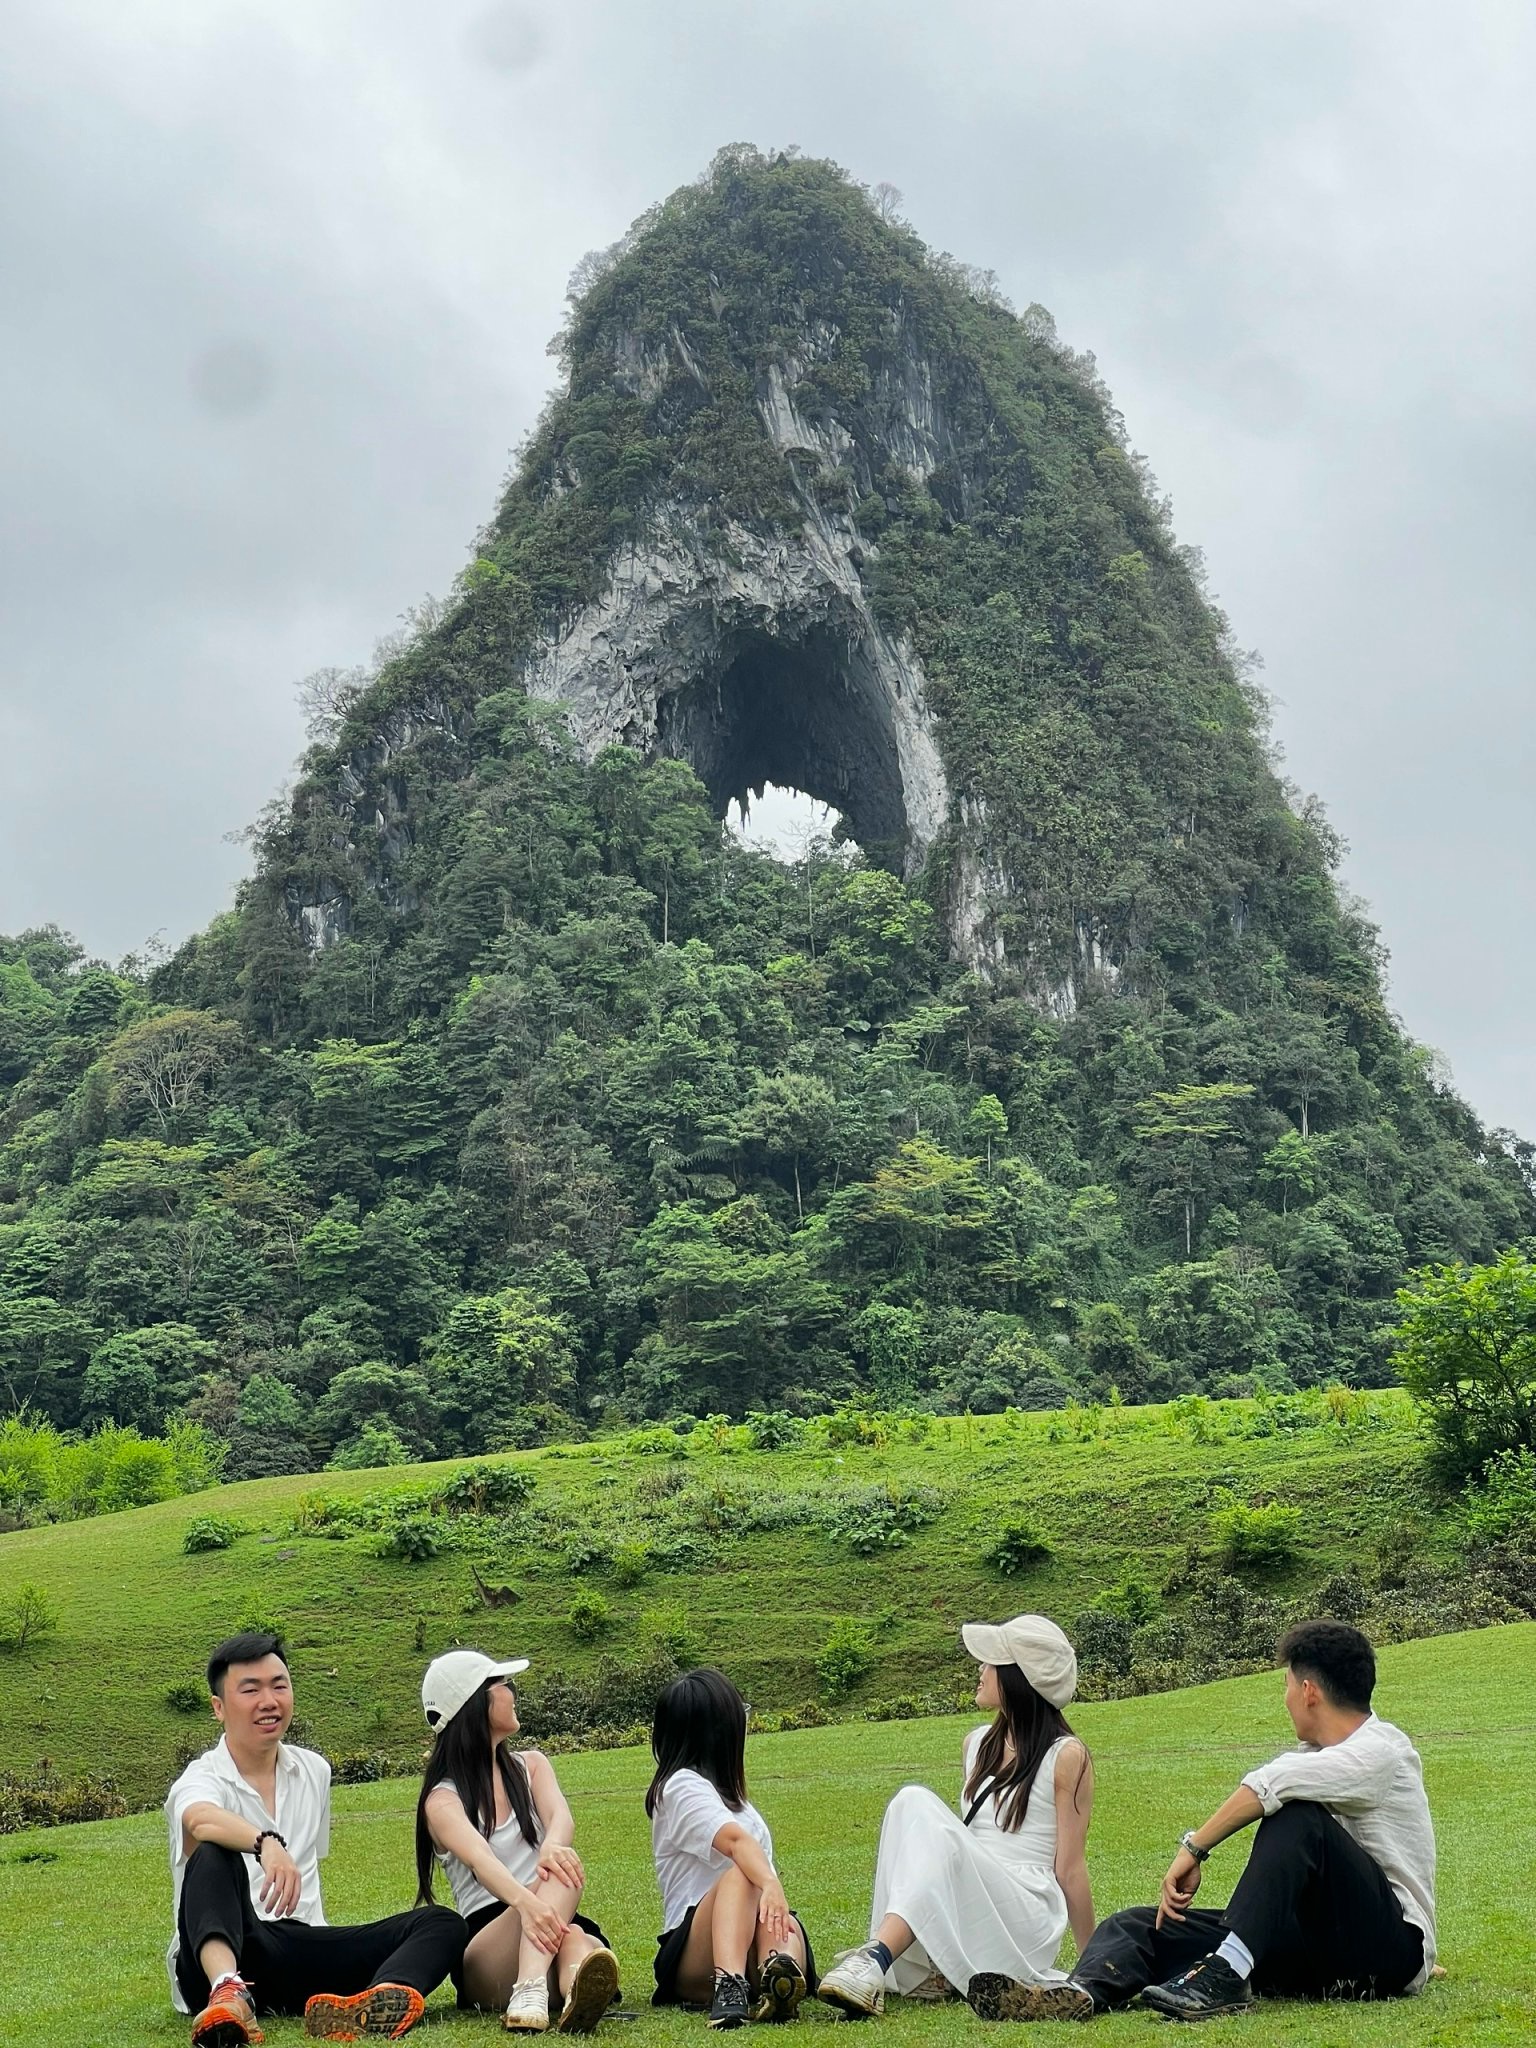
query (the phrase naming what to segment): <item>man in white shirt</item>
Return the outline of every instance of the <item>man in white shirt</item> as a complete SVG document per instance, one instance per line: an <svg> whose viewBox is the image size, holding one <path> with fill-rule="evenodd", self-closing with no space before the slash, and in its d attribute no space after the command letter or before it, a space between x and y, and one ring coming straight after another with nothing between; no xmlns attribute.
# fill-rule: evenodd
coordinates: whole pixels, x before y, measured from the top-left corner
<svg viewBox="0 0 1536 2048"><path fill-rule="evenodd" d="M1088 2019L1136 1997L1168 2018L1197 2020L1245 2010L1255 1989L1293 1997L1371 1998L1415 1993L1423 1987L1435 1958L1435 1841L1417 1753L1404 1733L1372 1713L1375 1655L1361 1631L1334 1621L1314 1621L1293 1628L1280 1645L1287 1709L1301 1746L1248 1773L1210 1819L1183 1834L1156 1907L1126 1909L1101 1922L1071 1974L1079 2007L1065 2014L1058 2003L1048 2016ZM1192 1905L1211 1850L1258 1821L1249 1861L1225 1910L1203 1910ZM967 1994L985 2018L1038 2018L1030 1987L975 1979Z"/></svg>
<svg viewBox="0 0 1536 2048"><path fill-rule="evenodd" d="M238 2048L261 2039L256 2012L305 2013L305 2032L313 2038L351 2040L361 2035L398 2037L420 2018L426 1995L457 1966L466 1940L463 1920L446 1908L428 1906L357 1927L331 1928L324 1919L318 1865L329 1849L330 1766L321 1755L282 1742L294 1712L292 1686L282 1642L271 1634L247 1633L222 1642L209 1658L208 1677L213 1713L225 1731L219 1743L190 1764L171 1788L164 1806L170 1831L175 1933L167 1957L176 2009L197 2014L191 2035L196 2048Z"/></svg>

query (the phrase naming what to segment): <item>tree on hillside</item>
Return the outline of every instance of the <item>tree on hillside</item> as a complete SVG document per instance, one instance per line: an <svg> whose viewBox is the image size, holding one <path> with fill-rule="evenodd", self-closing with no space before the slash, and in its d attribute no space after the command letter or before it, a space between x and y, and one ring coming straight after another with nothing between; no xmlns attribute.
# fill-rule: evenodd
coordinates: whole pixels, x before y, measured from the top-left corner
<svg viewBox="0 0 1536 2048"><path fill-rule="evenodd" d="M1452 1263L1422 1270L1396 1296L1403 1313L1394 1338L1393 1358L1404 1383L1426 1412L1434 1436L1436 1465L1448 1478L1464 1481L1500 1451L1536 1448L1536 1261L1513 1249L1493 1264L1471 1267Z"/></svg>
<svg viewBox="0 0 1536 2048"><path fill-rule="evenodd" d="M1236 1135L1235 1110L1255 1094L1252 1085L1225 1082L1156 1093L1138 1105L1135 1134L1150 1151L1152 1178L1182 1206L1185 1257L1192 1257L1194 1216L1199 1195L1207 1185L1212 1156L1219 1143Z"/></svg>
<svg viewBox="0 0 1536 2048"><path fill-rule="evenodd" d="M237 1025L203 1010L176 1009L137 1021L112 1041L104 1056L122 1097L140 1100L154 1115L163 1134L169 1131L175 1118L199 1096L208 1080L237 1054L240 1037Z"/></svg>

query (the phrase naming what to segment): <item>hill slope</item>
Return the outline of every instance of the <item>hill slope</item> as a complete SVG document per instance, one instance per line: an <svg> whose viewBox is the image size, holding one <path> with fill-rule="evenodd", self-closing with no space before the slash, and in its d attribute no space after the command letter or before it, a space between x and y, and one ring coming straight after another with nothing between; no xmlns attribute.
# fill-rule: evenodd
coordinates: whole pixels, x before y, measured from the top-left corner
<svg viewBox="0 0 1536 2048"><path fill-rule="evenodd" d="M834 1712L946 1709L967 1668L957 1637L965 1619L1039 1606L1078 1631L1089 1688L1168 1685L1269 1661L1289 1604L1362 1615L1380 1640L1511 1615L1481 1588L1437 1580L1429 1569L1442 1545L1425 1511L1415 1435L1400 1397L1381 1396L1377 1416L1255 1437L1269 1419L1245 1403L1204 1410L942 1423L924 1441L824 1450L659 1457L648 1439L508 1461L535 1482L530 1501L502 1520L423 1519L446 1547L419 1563L377 1554L378 1535L347 1520L344 1503L443 1482L436 1471L326 1475L320 1515L313 1480L257 1481L118 1515L0 1537L0 1578L39 1584L61 1611L59 1636L0 1662L0 1762L25 1769L45 1754L66 1773L103 1759L130 1802L157 1799L196 1723L166 1703L170 1685L191 1686L195 1715L202 1664L214 1640L254 1619L286 1630L312 1739L334 1757L385 1752L410 1760L421 1741L411 1675L453 1642L478 1642L531 1656L529 1729L627 1725L647 1717L664 1649L730 1668L761 1715L821 1703ZM1211 1517L1227 1490L1293 1506L1300 1524L1293 1560L1235 1577L1219 1572ZM984 1560L1005 1524L1022 1518L1053 1550L1008 1578ZM227 1550L184 1555L183 1531L212 1514L244 1530ZM853 1635L852 1668L828 1681L816 1660L840 1624ZM609 1625L585 1636L567 1618L577 1595L601 1599ZM471 1570L519 1597L493 1612L482 1605ZM566 1679L592 1678L608 1659L595 1702L574 1702ZM1117 1614L1077 1616L1132 1577Z"/></svg>
<svg viewBox="0 0 1536 2048"><path fill-rule="evenodd" d="M1402 1646L1383 1654L1377 1705L1420 1745L1438 1835L1440 1948L1450 1976L1412 2004L1350 2007L1346 2027L1335 2007L1261 2006L1242 2026L1254 2048L1469 2042L1516 2048L1536 2024L1536 1949L1528 1910L1529 1840L1511 1818L1529 1813L1526 1764L1536 1625ZM168 1931L168 1883L160 1818L148 1816L0 1844L0 1989L12 2048L61 2048L84 2039L181 2040L185 2026L169 2011L161 1956ZM1273 1673L1172 1695L1077 1708L1073 1716L1095 1753L1099 1794L1088 1851L1099 1913L1151 1897L1180 1830L1215 1806L1248 1764L1284 1746L1289 1734ZM821 1954L864 1936L876 1834L884 1804L898 1784L917 1778L953 1799L961 1737L975 1717L754 1737L747 1752L750 1789L773 1827L778 1858ZM646 2007L657 1908L641 1799L649 1761L638 1751L561 1759L590 1876L586 1903L615 1939L638 2035L648 2042L697 2041L699 2021ZM344 1919L398 1909L410 1891L412 1784L395 1782L341 1791L326 1884L328 1910ZM976 2038L969 2013L951 2008L906 2008L892 2024L930 2048ZM483 2041L488 2022L441 2011L433 2035L446 2043ZM1236 1843L1213 1861L1206 1881L1212 1901L1226 1897L1241 1851ZM1106 2043L1145 2040L1151 2022L1137 2013L1099 2024ZM88 1949L78 1941L77 1904L83 1896L111 1902ZM292 2022L270 2025L273 2044L301 2038ZM815 2008L804 2024L830 2024L831 2014Z"/></svg>
<svg viewBox="0 0 1536 2048"><path fill-rule="evenodd" d="M853 1393L959 1410L1220 1388L1385 1381L1393 1289L1420 1260L1486 1257L1536 1222L1518 1158L1482 1129L1387 1013L1376 937L1333 887L1334 842L1314 806L1292 806L1264 751L1263 711L1087 360L1062 349L1037 308L1016 319L985 280L930 252L832 166L735 149L587 270L562 343L565 374L448 604L427 609L372 675L334 679L295 793L263 819L243 901L150 978L88 968L55 933L0 943L0 1387L65 1422L194 1414L234 1442L236 1474L533 1443L597 1417L814 1407ZM786 867L721 830L726 803L771 776L834 802L861 849L822 843Z"/></svg>

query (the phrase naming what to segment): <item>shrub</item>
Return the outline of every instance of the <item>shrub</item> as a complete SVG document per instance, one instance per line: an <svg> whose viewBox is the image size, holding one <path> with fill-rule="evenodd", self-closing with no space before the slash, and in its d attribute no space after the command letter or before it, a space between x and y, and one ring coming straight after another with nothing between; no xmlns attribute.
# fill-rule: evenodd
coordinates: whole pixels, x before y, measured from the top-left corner
<svg viewBox="0 0 1536 2048"><path fill-rule="evenodd" d="M438 1555L443 1547L442 1533L431 1517L422 1515L405 1515L381 1532L374 1548L380 1557L412 1563L424 1562Z"/></svg>
<svg viewBox="0 0 1536 2048"><path fill-rule="evenodd" d="M599 1536L579 1536L565 1548L561 1561L565 1572L575 1577L590 1573L607 1571L614 1559L611 1545Z"/></svg>
<svg viewBox="0 0 1536 2048"><path fill-rule="evenodd" d="M1331 1576L1323 1583L1309 1604L1316 1613L1324 1617L1346 1622L1358 1622L1367 1611L1369 1598L1364 1582L1356 1571L1347 1570Z"/></svg>
<svg viewBox="0 0 1536 2048"><path fill-rule="evenodd" d="M983 1562L1004 1577L1018 1576L1032 1567L1047 1562L1053 1553L1052 1543L1029 1518L1015 1517L1003 1521L995 1541L983 1552Z"/></svg>
<svg viewBox="0 0 1536 2048"><path fill-rule="evenodd" d="M800 1706L784 1710L779 1717L780 1730L786 1732L817 1728L827 1725L829 1718L824 1708L815 1700L806 1700Z"/></svg>
<svg viewBox="0 0 1536 2048"><path fill-rule="evenodd" d="M796 1447L804 1441L806 1426L802 1419L781 1411L752 1411L746 1415L744 1424L748 1442L752 1449L760 1451L779 1451Z"/></svg>
<svg viewBox="0 0 1536 2048"><path fill-rule="evenodd" d="M693 1631L683 1604L675 1602L644 1610L641 1620L641 1632L644 1639L673 1660L681 1668L696 1661L694 1654L695 1644Z"/></svg>
<svg viewBox="0 0 1536 2048"><path fill-rule="evenodd" d="M1126 1571L1115 1586L1100 1593L1092 1604L1096 1610L1125 1617L1135 1628L1143 1627L1154 1620L1161 1611L1161 1603L1155 1588L1133 1571Z"/></svg>
<svg viewBox="0 0 1536 2048"><path fill-rule="evenodd" d="M1493 1264L1468 1267L1452 1263L1420 1270L1396 1296L1402 1313L1394 1333L1392 1360L1402 1380L1425 1413L1434 1443L1434 1460L1442 1476L1457 1482L1472 1478L1501 1450L1536 1449L1536 1262L1511 1249Z"/></svg>
<svg viewBox="0 0 1536 2048"><path fill-rule="evenodd" d="M188 1555L230 1548L241 1532L240 1525L224 1517L209 1515L198 1517L188 1523L183 1533L182 1551Z"/></svg>
<svg viewBox="0 0 1536 2048"><path fill-rule="evenodd" d="M179 1681L168 1686L163 1696L166 1706L178 1714L189 1715L201 1711L206 1705L208 1696L206 1688L192 1681Z"/></svg>
<svg viewBox="0 0 1536 2048"><path fill-rule="evenodd" d="M1117 1677L1128 1676L1133 1662L1134 1626L1125 1616L1094 1607L1081 1612L1073 1624L1071 1632L1078 1657L1085 1671L1095 1671Z"/></svg>
<svg viewBox="0 0 1536 2048"><path fill-rule="evenodd" d="M433 1508L442 1514L508 1517L517 1513L528 1504L536 1490L536 1480L533 1474L522 1468L510 1465L473 1464L458 1471L438 1491L432 1501Z"/></svg>
<svg viewBox="0 0 1536 2048"><path fill-rule="evenodd" d="M377 1418L370 1418L356 1435L337 1446L328 1461L328 1470L365 1470L405 1465L411 1461L412 1453L405 1440L393 1426Z"/></svg>
<svg viewBox="0 0 1536 2048"><path fill-rule="evenodd" d="M19 1654L57 1632L58 1625L57 1611L50 1597L43 1589L32 1583L25 1583L19 1587L13 1599L0 1606L0 1649Z"/></svg>
<svg viewBox="0 0 1536 2048"><path fill-rule="evenodd" d="M650 1565L650 1555L645 1545L637 1542L627 1542L617 1546L613 1552L610 1575L616 1587L627 1588L640 1584L646 1576Z"/></svg>
<svg viewBox="0 0 1536 2048"><path fill-rule="evenodd" d="M1536 1539L1536 1453L1529 1449L1503 1451L1488 1461L1480 1484L1468 1493L1465 1510L1466 1527L1474 1546L1483 1547L1505 1542Z"/></svg>
<svg viewBox="0 0 1536 2048"><path fill-rule="evenodd" d="M610 1626L611 1618L607 1602L599 1592L585 1589L576 1595L567 1611L566 1621L572 1633L580 1641L593 1641L602 1636Z"/></svg>
<svg viewBox="0 0 1536 2048"><path fill-rule="evenodd" d="M620 1448L628 1455L680 1459L686 1456L685 1445L676 1432L666 1426L658 1426L630 1431L620 1442Z"/></svg>
<svg viewBox="0 0 1536 2048"><path fill-rule="evenodd" d="M342 1784L362 1784L380 1781L391 1776L407 1774L418 1766L411 1764L398 1770L394 1759L379 1751L353 1751L340 1754L332 1759L332 1775L334 1782Z"/></svg>
<svg viewBox="0 0 1536 2048"><path fill-rule="evenodd" d="M540 1743L553 1738L586 1738L597 1729L626 1729L639 1722L649 1723L658 1694L678 1675L678 1664L659 1646L647 1657L629 1664L604 1656L593 1672L578 1677L555 1670L520 1699L520 1716L527 1738Z"/></svg>
<svg viewBox="0 0 1536 2048"><path fill-rule="evenodd" d="M824 1696L840 1699L853 1690L875 1664L875 1654L868 1634L862 1623L846 1617L836 1621L815 1660L819 1680Z"/></svg>
<svg viewBox="0 0 1536 2048"><path fill-rule="evenodd" d="M834 1498L826 1517L827 1532L861 1556L905 1546L913 1532L934 1521L942 1510L942 1498L930 1488L903 1489L889 1483L858 1489Z"/></svg>
<svg viewBox="0 0 1536 2048"><path fill-rule="evenodd" d="M120 1817L128 1810L112 1778L86 1772L70 1778L59 1777L45 1762L29 1773L0 1770L0 1834L21 1832L29 1829Z"/></svg>
<svg viewBox="0 0 1536 2048"><path fill-rule="evenodd" d="M1210 1534L1216 1543L1220 1562L1226 1570L1267 1569L1293 1562L1299 1554L1300 1509L1276 1503L1250 1506L1229 1489L1222 1489L1209 1520Z"/></svg>

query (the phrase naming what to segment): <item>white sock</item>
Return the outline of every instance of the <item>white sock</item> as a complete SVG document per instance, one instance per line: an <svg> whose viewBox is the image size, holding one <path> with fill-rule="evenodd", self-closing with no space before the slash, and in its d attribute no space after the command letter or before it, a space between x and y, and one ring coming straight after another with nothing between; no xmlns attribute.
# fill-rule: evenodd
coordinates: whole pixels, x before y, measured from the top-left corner
<svg viewBox="0 0 1536 2048"><path fill-rule="evenodd" d="M1228 1963L1237 1975L1245 1980L1251 1977L1254 1967L1254 1957L1244 1942L1236 1934L1229 1933L1215 1951L1216 1955Z"/></svg>
<svg viewBox="0 0 1536 2048"><path fill-rule="evenodd" d="M210 2000L216 1995L220 1987L227 1984L234 1986L240 1994L245 1995L247 1991L246 1983L237 1971L221 1973L210 1985Z"/></svg>

